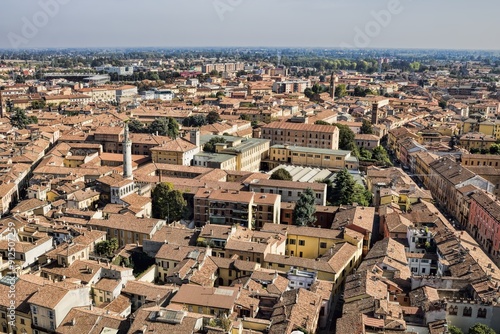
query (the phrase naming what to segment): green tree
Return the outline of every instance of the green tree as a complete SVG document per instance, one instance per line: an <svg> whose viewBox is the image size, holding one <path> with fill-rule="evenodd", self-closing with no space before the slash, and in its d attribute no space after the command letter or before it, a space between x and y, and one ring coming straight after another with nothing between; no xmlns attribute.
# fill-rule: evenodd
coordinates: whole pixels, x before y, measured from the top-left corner
<svg viewBox="0 0 500 334"><path fill-rule="evenodd" d="M459 328L455 326L451 325L448 328L449 334L464 334L462 330Z"/></svg>
<svg viewBox="0 0 500 334"><path fill-rule="evenodd" d="M318 120L314 123L317 125L331 125L331 124L323 120Z"/></svg>
<svg viewBox="0 0 500 334"><path fill-rule="evenodd" d="M360 158L364 160L371 160L372 158L372 152L369 150L364 148L360 148Z"/></svg>
<svg viewBox="0 0 500 334"><path fill-rule="evenodd" d="M218 113L215 111L211 111L207 114L206 119L206 120L208 124L212 124L220 121L221 119L219 113Z"/></svg>
<svg viewBox="0 0 500 334"><path fill-rule="evenodd" d="M481 323L477 323L469 329L468 334L496 334L495 330L494 330L486 325Z"/></svg>
<svg viewBox="0 0 500 334"><path fill-rule="evenodd" d="M43 100L39 100L35 101L32 101L31 104L31 108L34 109L41 109L45 108L46 104L47 103Z"/></svg>
<svg viewBox="0 0 500 334"><path fill-rule="evenodd" d="M152 211L153 217L161 219L166 219L169 221L167 222L180 220L186 212L187 206L187 202L180 191L174 189L172 184L164 182L157 184L152 193Z"/></svg>
<svg viewBox="0 0 500 334"><path fill-rule="evenodd" d="M362 120L362 125L360 129L361 133L364 134L373 134L373 128L371 122L365 119Z"/></svg>
<svg viewBox="0 0 500 334"><path fill-rule="evenodd" d="M157 133L162 136L167 136L171 138L176 138L179 133L179 125L175 119L171 117L162 117L158 118L149 125L147 129L147 132L152 134Z"/></svg>
<svg viewBox="0 0 500 334"><path fill-rule="evenodd" d="M464 334L461 329L455 326L451 325L449 326L448 327L448 332L451 334Z"/></svg>
<svg viewBox="0 0 500 334"><path fill-rule="evenodd" d="M28 116L25 111L21 109L16 107L17 108L14 108L12 113L10 117L10 121L11 125L19 129L24 129L30 124L37 124L38 120L36 116Z"/></svg>
<svg viewBox="0 0 500 334"><path fill-rule="evenodd" d="M293 179L291 175L286 169L282 168L279 169L272 173L270 179L275 180L279 180L292 181Z"/></svg>
<svg viewBox="0 0 500 334"><path fill-rule="evenodd" d="M97 255L104 256L112 256L117 249L119 248L118 240L115 238L111 238L113 239L103 241L96 244L94 250L94 251Z"/></svg>
<svg viewBox="0 0 500 334"><path fill-rule="evenodd" d="M412 71L419 71L421 65L420 62L415 62L417 61L410 63L409 66Z"/></svg>
<svg viewBox="0 0 500 334"><path fill-rule="evenodd" d="M344 150L353 150L354 147L356 147L355 140L355 135L353 131L346 125L340 124L334 124L339 130L339 149Z"/></svg>
<svg viewBox="0 0 500 334"><path fill-rule="evenodd" d="M203 149L204 152L213 153L215 153L216 149L216 144L221 143L226 143L226 139L222 137L212 137L208 142L204 144Z"/></svg>
<svg viewBox="0 0 500 334"><path fill-rule="evenodd" d="M225 96L224 92L220 91L216 93L216 98L220 98L225 97Z"/></svg>
<svg viewBox="0 0 500 334"><path fill-rule="evenodd" d="M387 166L392 166L392 162L391 162L387 152L384 147L380 146L378 146L372 150L372 159L376 160L376 161L384 163Z"/></svg>
<svg viewBox="0 0 500 334"><path fill-rule="evenodd" d="M499 155L500 153L500 144L493 144L490 146L489 153L492 154Z"/></svg>
<svg viewBox="0 0 500 334"><path fill-rule="evenodd" d="M439 107L443 108L441 109L446 109L447 105L447 101L443 100L440 100L439 103Z"/></svg>
<svg viewBox="0 0 500 334"><path fill-rule="evenodd" d="M200 114L196 114L183 119L182 124L183 126L190 127L200 127L207 124L206 118L204 115Z"/></svg>
<svg viewBox="0 0 500 334"><path fill-rule="evenodd" d="M367 89L365 89L359 86L356 86L354 90L354 96L361 97L365 97L367 94Z"/></svg>
<svg viewBox="0 0 500 334"><path fill-rule="evenodd" d="M372 201L372 193L369 191L363 186L357 183L355 185L354 192L352 198L352 203L357 203L362 206L370 206L370 205Z"/></svg>
<svg viewBox="0 0 500 334"><path fill-rule="evenodd" d="M147 129L143 123L136 119L133 119L128 122L129 131L132 133L143 133L147 132Z"/></svg>
<svg viewBox="0 0 500 334"><path fill-rule="evenodd" d="M356 183L354 179L347 169L344 169L337 173L335 177L335 182L333 190L332 201L332 205L343 205L352 204L353 195L355 191L355 187Z"/></svg>
<svg viewBox="0 0 500 334"><path fill-rule="evenodd" d="M293 217L292 217L294 225L305 226L311 225L316 222L315 211L316 213L315 200L315 193L311 188L307 188L300 196L293 211Z"/></svg>
<svg viewBox="0 0 500 334"><path fill-rule="evenodd" d="M335 96L339 98L343 97L347 95L347 90L345 85L343 84L339 84L341 85L336 86L335 91Z"/></svg>

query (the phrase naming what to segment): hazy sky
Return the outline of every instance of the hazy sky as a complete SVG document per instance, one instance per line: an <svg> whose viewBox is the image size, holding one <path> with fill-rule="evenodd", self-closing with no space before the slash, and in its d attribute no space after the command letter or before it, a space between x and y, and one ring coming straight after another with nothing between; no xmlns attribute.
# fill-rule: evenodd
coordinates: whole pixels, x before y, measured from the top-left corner
<svg viewBox="0 0 500 334"><path fill-rule="evenodd" d="M495 0L255 0L21 0L2 0L0 7L0 48L64 47L183 46L284 46L328 47L351 46L378 48L442 48L465 49L500 49L499 24L500 1ZM382 12L391 14L383 16L379 24L373 14Z"/></svg>

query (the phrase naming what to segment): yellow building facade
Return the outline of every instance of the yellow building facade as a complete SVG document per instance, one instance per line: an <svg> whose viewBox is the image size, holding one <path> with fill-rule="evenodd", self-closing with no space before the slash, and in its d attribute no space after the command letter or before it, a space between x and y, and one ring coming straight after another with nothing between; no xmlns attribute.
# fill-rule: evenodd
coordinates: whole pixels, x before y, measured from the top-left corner
<svg viewBox="0 0 500 334"><path fill-rule="evenodd" d="M268 162L269 168L272 169L284 163L302 166L307 166L323 168L344 169L342 168L354 169L358 169L359 165L359 161L356 157L352 156L350 151L312 148L295 146L281 145L275 145L270 148L270 154Z"/></svg>

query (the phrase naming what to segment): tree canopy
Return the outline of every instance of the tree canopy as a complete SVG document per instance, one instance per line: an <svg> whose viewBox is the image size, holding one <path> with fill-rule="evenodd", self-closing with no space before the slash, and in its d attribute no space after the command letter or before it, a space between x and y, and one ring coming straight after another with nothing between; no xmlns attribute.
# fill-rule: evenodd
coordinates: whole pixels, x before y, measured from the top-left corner
<svg viewBox="0 0 500 334"><path fill-rule="evenodd" d="M190 127L200 127L207 124L207 121L205 116L201 114L196 114L183 119L182 124L183 126Z"/></svg>
<svg viewBox="0 0 500 334"><path fill-rule="evenodd" d="M104 256L112 256L114 253L119 247L118 240L115 238L111 238L113 239L102 241L100 242L95 245L94 251L97 255Z"/></svg>
<svg viewBox="0 0 500 334"><path fill-rule="evenodd" d="M286 169L282 168L279 169L272 173L270 179L275 180L279 180L292 181L293 179L291 175Z"/></svg>
<svg viewBox="0 0 500 334"><path fill-rule="evenodd" d="M370 121L363 119L362 121L362 125L360 129L360 132L363 134L373 134L373 127Z"/></svg>
<svg viewBox="0 0 500 334"><path fill-rule="evenodd" d="M459 328L455 326L451 325L448 328L449 333L452 334L464 334L462 330Z"/></svg>
<svg viewBox="0 0 500 334"><path fill-rule="evenodd" d="M308 226L313 224L316 222L315 211L316 213L315 200L315 193L311 188L307 188L300 196L293 211L293 224L301 226Z"/></svg>
<svg viewBox="0 0 500 334"><path fill-rule="evenodd" d="M168 222L182 219L186 212L187 206L187 201L183 197L182 193L178 190L174 189L172 184L164 182L157 184L152 193L152 211L153 217L161 219L167 219Z"/></svg>
<svg viewBox="0 0 500 334"><path fill-rule="evenodd" d="M176 138L179 133L179 125L175 119L171 117L161 117L152 122L147 128L148 133L157 133L163 136L167 136L171 138Z"/></svg>
<svg viewBox="0 0 500 334"><path fill-rule="evenodd" d="M147 132L147 129L143 123L136 119L131 119L128 123L129 131L133 133L143 133Z"/></svg>
<svg viewBox="0 0 500 334"><path fill-rule="evenodd" d="M212 124L220 121L221 119L219 113L218 113L215 111L211 111L207 114L206 118L206 122L209 124Z"/></svg>
<svg viewBox="0 0 500 334"><path fill-rule="evenodd" d="M469 329L468 334L496 334L495 330L494 330L486 325L481 323L477 323Z"/></svg>
<svg viewBox="0 0 500 334"><path fill-rule="evenodd" d="M356 183L353 177L348 171L347 169L343 169L343 170L336 174L334 184L330 191L330 195L328 196L328 188L327 191L327 196L329 200L332 205L350 205L354 203L364 206L369 206L371 201L371 193L367 190L361 185Z"/></svg>
<svg viewBox="0 0 500 334"><path fill-rule="evenodd" d="M204 144L203 149L204 152L213 153L215 153L216 149L216 144L221 143L226 143L226 139L222 137L212 137L208 142Z"/></svg>
<svg viewBox="0 0 500 334"><path fill-rule="evenodd" d="M19 129L24 129L30 124L37 124L38 120L36 116L28 116L25 111L19 108L14 108L12 113L10 117L10 121L11 125Z"/></svg>
<svg viewBox="0 0 500 334"><path fill-rule="evenodd" d="M379 162L383 162L386 166L392 166L392 163L385 148L381 146L377 146L377 147L373 149L372 154L372 159L373 159Z"/></svg>
<svg viewBox="0 0 500 334"><path fill-rule="evenodd" d="M339 84L341 85L337 85L335 89L335 97L341 98L347 95L347 90L345 85L343 84Z"/></svg>
<svg viewBox="0 0 500 334"><path fill-rule="evenodd" d="M130 132L135 133L142 133L157 134L163 136L167 136L171 138L177 138L179 134L179 125L175 119L171 117L162 117L157 119L147 126L135 119L132 119L128 124Z"/></svg>

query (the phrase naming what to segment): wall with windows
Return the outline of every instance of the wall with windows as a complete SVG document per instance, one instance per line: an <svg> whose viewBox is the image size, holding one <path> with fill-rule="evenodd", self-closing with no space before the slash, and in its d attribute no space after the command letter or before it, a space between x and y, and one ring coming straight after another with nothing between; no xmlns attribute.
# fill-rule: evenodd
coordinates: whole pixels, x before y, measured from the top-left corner
<svg viewBox="0 0 500 334"><path fill-rule="evenodd" d="M287 238L286 254L291 256L302 257L306 258L313 259L317 258L323 255L333 246L338 243L345 242L345 240L339 239L320 238L314 237L289 234Z"/></svg>
<svg viewBox="0 0 500 334"><path fill-rule="evenodd" d="M477 301L448 300L447 305L446 320L451 324L461 329L465 333L473 326L477 323L482 323L494 329L498 333L500 333L500 306L489 304L483 304Z"/></svg>

